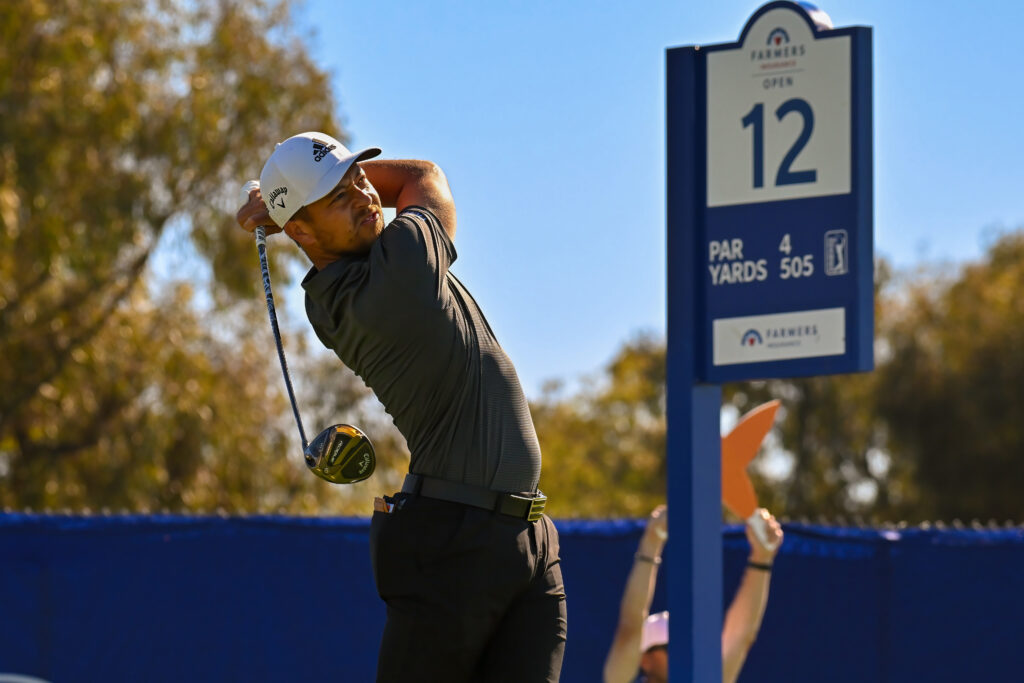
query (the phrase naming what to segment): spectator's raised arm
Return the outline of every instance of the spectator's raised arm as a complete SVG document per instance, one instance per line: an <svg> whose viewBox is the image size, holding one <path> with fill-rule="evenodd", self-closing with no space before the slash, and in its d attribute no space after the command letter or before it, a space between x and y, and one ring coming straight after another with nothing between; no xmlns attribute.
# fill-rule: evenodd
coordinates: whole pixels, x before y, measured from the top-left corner
<svg viewBox="0 0 1024 683"><path fill-rule="evenodd" d="M643 535L628 578L621 603L619 620L611 647L604 666L604 683L628 683L634 680L640 665L643 628L648 615L656 583L658 565L661 561L661 553L667 538L667 508L663 504L652 512Z"/></svg>
<svg viewBox="0 0 1024 683"><path fill-rule="evenodd" d="M777 521L767 510L760 509L756 512L766 521L768 546L761 543L748 524L746 532L751 548L746 569L740 585L726 615L722 636L723 678L724 683L734 682L758 633L767 602L771 570L776 552L783 539L783 532Z"/></svg>

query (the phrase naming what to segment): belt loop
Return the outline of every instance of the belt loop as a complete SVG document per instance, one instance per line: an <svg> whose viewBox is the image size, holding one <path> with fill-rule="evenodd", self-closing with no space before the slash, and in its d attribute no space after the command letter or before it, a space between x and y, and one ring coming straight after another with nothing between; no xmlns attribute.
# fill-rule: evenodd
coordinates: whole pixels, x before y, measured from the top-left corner
<svg viewBox="0 0 1024 683"><path fill-rule="evenodd" d="M402 492L413 496L419 496L423 487L424 477L416 474L408 473L405 477L401 489Z"/></svg>

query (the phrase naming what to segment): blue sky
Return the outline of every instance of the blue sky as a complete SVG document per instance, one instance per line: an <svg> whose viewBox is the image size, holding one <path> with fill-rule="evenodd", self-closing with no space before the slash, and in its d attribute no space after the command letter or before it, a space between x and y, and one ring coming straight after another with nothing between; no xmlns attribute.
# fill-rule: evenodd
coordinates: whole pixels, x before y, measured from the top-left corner
<svg viewBox="0 0 1024 683"><path fill-rule="evenodd" d="M387 156L435 160L447 173L459 209L458 261L453 270L471 288L516 366L528 395L536 396L545 378L572 380L597 371L638 329L665 333L665 48L733 41L760 3L726 0L710 3L647 1L630 6L622 2L530 1L504 3L438 0L424 2L315 0L299 8L300 26L316 29L309 46L319 66L332 74L339 113L355 147L379 145ZM875 250L900 266L976 258L993 232L1024 225L1024 136L1021 132L1023 55L1017 34L1024 8L1009 2L988 2L980 12L960 2L892 2L843 0L821 4L836 26L866 25L874 28ZM285 293L289 310L302 311L301 293Z"/></svg>

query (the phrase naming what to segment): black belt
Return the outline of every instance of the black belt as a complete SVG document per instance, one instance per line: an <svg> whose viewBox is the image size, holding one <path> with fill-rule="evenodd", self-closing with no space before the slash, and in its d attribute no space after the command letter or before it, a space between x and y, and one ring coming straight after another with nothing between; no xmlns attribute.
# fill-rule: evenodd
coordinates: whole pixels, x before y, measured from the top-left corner
<svg viewBox="0 0 1024 683"><path fill-rule="evenodd" d="M481 487L437 478L414 474L408 474L405 478L401 492L477 507L533 522L541 518L547 499L539 489L536 494L519 494L494 491Z"/></svg>

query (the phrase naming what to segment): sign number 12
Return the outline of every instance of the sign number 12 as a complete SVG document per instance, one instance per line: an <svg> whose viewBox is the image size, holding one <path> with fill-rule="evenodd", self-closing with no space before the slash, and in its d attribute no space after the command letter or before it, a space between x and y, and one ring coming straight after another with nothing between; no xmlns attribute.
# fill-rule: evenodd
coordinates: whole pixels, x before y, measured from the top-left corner
<svg viewBox="0 0 1024 683"><path fill-rule="evenodd" d="M796 112L802 117L803 125L802 130L779 165L775 180L775 186L817 182L817 170L792 171L790 167L809 140L814 126L814 116L811 106L805 99L793 98L782 103L775 111L776 118L780 121L791 112ZM743 127L753 126L753 185L756 189L764 186L764 103L757 103L741 120Z"/></svg>

